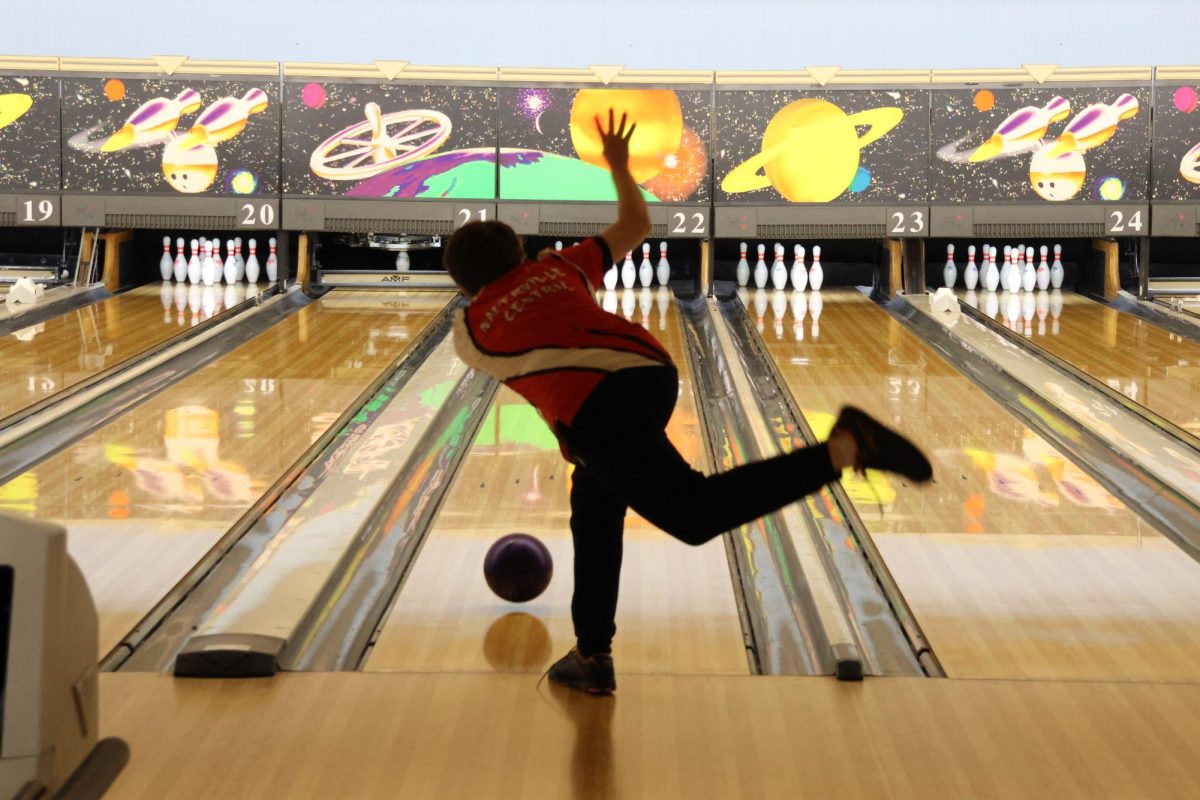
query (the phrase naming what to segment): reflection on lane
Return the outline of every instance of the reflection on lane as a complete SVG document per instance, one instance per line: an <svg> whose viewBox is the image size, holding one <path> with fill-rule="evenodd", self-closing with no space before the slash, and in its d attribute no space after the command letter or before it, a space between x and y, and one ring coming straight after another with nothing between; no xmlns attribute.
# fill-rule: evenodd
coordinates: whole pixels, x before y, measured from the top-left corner
<svg viewBox="0 0 1200 800"><path fill-rule="evenodd" d="M569 528L570 467L560 456L556 439L532 407L513 392L501 388L388 617L367 666L369 670L430 671L487 671L539 673L574 643L570 614L573 554ZM621 589L614 654L618 670L626 672L745 674L747 661L725 553L720 543L692 549L677 543L632 512L627 515ZM680 367L680 399L667 431L687 459L701 465L703 450L679 319L668 292L645 289L603 293L600 304L645 326L658 336ZM545 594L518 607L497 599L486 586L482 573L483 554L498 537L513 532L533 534L549 547L555 562L555 574Z"/></svg>
<svg viewBox="0 0 1200 800"><path fill-rule="evenodd" d="M803 340L789 334L795 322L789 301L781 320L782 337L767 329L762 338L811 426L820 436L827 432L839 405L853 403L902 430L925 448L934 464L936 485L917 491L899 479L871 474L872 487L853 477L843 481L940 658L952 676L1130 679L1200 679L1200 567L1102 488L859 292L825 290L818 336L809 327Z"/></svg>
<svg viewBox="0 0 1200 800"><path fill-rule="evenodd" d="M101 613L101 650L106 652L195 562L409 344L452 298L451 293L393 296L377 293L333 293L289 316L261 334L1 487L0 507L58 521L68 528L70 549L85 573Z"/></svg>

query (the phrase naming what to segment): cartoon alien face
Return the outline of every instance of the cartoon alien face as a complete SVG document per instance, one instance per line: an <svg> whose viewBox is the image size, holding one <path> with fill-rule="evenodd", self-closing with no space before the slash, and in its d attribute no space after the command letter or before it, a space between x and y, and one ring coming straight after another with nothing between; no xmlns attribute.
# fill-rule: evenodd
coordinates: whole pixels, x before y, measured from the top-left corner
<svg viewBox="0 0 1200 800"><path fill-rule="evenodd" d="M1082 154L1075 151L1068 151L1050 159L1046 155L1052 145L1048 144L1036 151L1032 157L1030 164L1030 183L1035 192L1043 199L1054 202L1069 200L1078 195L1082 188L1086 174L1086 167Z"/></svg>
<svg viewBox="0 0 1200 800"><path fill-rule="evenodd" d="M215 149L208 145L198 145L184 149L179 147L180 137L175 137L164 147L162 168L164 177L170 186L178 192L191 194L203 192L210 187L216 178L218 163Z"/></svg>

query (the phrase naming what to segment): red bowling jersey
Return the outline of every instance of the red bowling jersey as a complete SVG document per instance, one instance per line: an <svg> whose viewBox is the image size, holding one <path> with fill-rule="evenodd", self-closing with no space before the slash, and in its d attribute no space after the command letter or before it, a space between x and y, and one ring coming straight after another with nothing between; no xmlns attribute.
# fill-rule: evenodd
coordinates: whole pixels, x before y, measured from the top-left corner
<svg viewBox="0 0 1200 800"><path fill-rule="evenodd" d="M642 327L601 309L594 294L612 260L605 240L595 237L535 261L527 261L484 287L454 318L454 342L458 355L468 366L494 376L529 401L557 433L559 423L569 425L589 394L609 374L626 368L674 364L662 345Z"/></svg>

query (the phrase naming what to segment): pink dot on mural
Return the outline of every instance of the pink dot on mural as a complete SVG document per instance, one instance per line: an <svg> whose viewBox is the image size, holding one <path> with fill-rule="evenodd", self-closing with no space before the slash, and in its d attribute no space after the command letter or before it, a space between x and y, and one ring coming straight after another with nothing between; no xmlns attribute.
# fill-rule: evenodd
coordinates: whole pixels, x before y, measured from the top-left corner
<svg viewBox="0 0 1200 800"><path fill-rule="evenodd" d="M305 85L302 91L302 98L305 105L311 108L316 109L322 108L326 101L326 93L324 89L320 84L314 83L310 83Z"/></svg>
<svg viewBox="0 0 1200 800"><path fill-rule="evenodd" d="M1190 113L1197 108L1198 97L1195 89L1190 86L1181 86L1174 92L1174 103L1177 109L1183 113Z"/></svg>

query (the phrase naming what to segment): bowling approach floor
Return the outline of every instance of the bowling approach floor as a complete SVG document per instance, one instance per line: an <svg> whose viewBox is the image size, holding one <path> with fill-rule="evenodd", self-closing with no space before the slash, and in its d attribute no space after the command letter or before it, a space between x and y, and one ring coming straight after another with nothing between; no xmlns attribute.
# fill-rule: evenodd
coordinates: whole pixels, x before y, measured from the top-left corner
<svg viewBox="0 0 1200 800"><path fill-rule="evenodd" d="M811 425L820 432L848 398L900 426L933 450L939 483L922 492L878 481L883 510L862 480L846 486L951 677L947 679L870 679L860 684L749 675L729 572L720 543L687 549L630 515L617 650L618 694L594 699L536 683L536 675L569 643L568 473L539 418L514 394L500 392L361 673L290 674L248 681L181 680L145 673L101 674L102 731L129 740L134 756L109 797L820 797L1192 797L1200 795L1200 768L1192 745L1200 734L1200 581L1194 564L1008 414L882 310L857 293L826 290L819 335L789 319L762 337ZM0 490L8 499L32 488L28 510L64 521L102 612L104 640L111 646L295 458L449 301L449 296L338 292L294 315ZM497 532L525 529L544 538L556 556L558 573L546 595L515 613L488 593L478 572L483 552ZM670 306L645 318L681 365L681 395L670 433L687 457L704 462L677 312ZM198 407L218 412L219 454L204 450L235 477L211 476L179 453L209 445L192 440L214 423ZM163 484L188 495L137 502ZM84 519L83 508L104 509L104 519ZM211 487L241 486L227 498ZM1059 336L1072 336L1065 310ZM400 324L403 336L378 336Z"/></svg>

